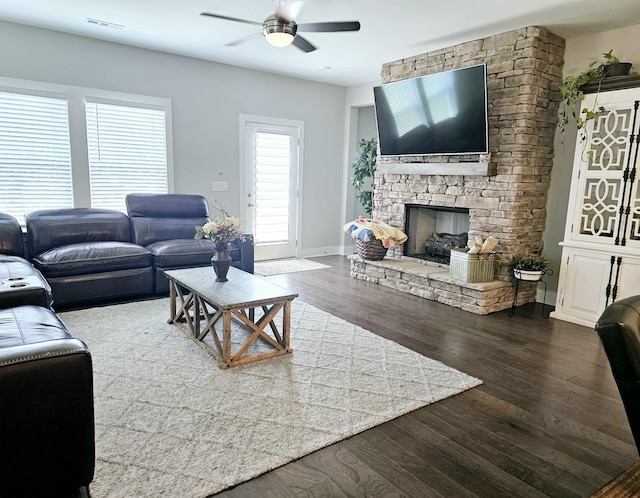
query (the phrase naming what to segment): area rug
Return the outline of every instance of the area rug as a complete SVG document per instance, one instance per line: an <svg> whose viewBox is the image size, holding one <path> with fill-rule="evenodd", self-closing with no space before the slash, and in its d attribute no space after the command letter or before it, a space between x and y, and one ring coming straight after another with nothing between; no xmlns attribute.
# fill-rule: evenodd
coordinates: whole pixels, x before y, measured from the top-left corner
<svg viewBox="0 0 640 498"><path fill-rule="evenodd" d="M293 258L286 259L281 259L256 262L254 265L254 273L262 276L266 276L312 270L325 268L329 268L330 266L305 259Z"/></svg>
<svg viewBox="0 0 640 498"><path fill-rule="evenodd" d="M178 496L182 498L206 497L403 414L481 384L479 380L412 351L298 300L293 302L291 320L293 353L225 370L219 369L215 360L168 322L169 301L161 299L59 313L73 335L85 341L93 357L96 431L96 469L91 491L92 498Z"/></svg>

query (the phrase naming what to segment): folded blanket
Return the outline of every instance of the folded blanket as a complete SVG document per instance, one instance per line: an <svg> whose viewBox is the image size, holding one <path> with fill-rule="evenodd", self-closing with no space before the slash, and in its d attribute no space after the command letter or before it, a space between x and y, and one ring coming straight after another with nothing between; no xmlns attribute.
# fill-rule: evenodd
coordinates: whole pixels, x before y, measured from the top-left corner
<svg viewBox="0 0 640 498"><path fill-rule="evenodd" d="M352 238L368 242L375 239L381 240L384 247L388 248L406 241L408 236L402 231L383 222L378 220L368 219L361 216L356 220L345 224L343 228L346 233L350 234Z"/></svg>

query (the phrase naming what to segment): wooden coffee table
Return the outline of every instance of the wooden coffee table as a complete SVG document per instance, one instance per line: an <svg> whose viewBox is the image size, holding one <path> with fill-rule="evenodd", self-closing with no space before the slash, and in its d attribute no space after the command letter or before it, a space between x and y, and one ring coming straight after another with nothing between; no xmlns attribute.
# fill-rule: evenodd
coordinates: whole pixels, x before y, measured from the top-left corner
<svg viewBox="0 0 640 498"><path fill-rule="evenodd" d="M298 295L272 283L263 277L259 277L235 268L230 268L227 282L216 282L212 266L163 271L170 283L170 317L168 322L174 325L206 351L218 359L220 368L227 368L281 355L291 353L290 342L290 325L291 303ZM241 323L249 332L248 336L235 351L232 351L232 318ZM268 345L268 351L249 353L249 348L258 342ZM278 329L274 318L282 310L282 331ZM221 336L217 332L216 325L221 321L222 325ZM256 309L262 309L262 315L256 320ZM214 345L204 341L208 334ZM266 330L268 325L271 334Z"/></svg>

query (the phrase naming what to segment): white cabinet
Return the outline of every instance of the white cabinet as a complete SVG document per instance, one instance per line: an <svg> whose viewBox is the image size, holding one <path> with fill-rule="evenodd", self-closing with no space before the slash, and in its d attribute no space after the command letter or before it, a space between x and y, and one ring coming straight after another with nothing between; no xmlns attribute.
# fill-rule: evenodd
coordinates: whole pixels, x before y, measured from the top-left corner
<svg viewBox="0 0 640 498"><path fill-rule="evenodd" d="M589 121L584 134L577 144L574 159L573 173L562 254L556 309L550 316L592 327L608 304L618 299L640 293L640 164L639 155L640 139L640 89L635 88L590 95L586 96L583 107L591 108L594 104L606 108L593 120Z"/></svg>
<svg viewBox="0 0 640 498"><path fill-rule="evenodd" d="M550 316L587 326L592 327L608 304L616 300L633 295L640 294L640 256L627 253L615 253L608 254L601 250L590 250L585 248L564 246L556 308Z"/></svg>

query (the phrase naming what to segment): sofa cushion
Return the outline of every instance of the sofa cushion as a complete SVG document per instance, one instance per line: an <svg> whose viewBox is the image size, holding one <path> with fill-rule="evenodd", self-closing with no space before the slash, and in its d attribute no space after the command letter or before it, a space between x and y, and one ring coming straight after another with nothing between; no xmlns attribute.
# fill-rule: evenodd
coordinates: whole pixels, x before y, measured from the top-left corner
<svg viewBox="0 0 640 498"><path fill-rule="evenodd" d="M29 213L26 218L27 234L31 256L35 256L53 248L85 242L90 243L107 241L132 242L130 222L128 217L124 213L112 210L89 208L74 208L70 209L63 209L41 210Z"/></svg>
<svg viewBox="0 0 640 498"><path fill-rule="evenodd" d="M153 243L147 246L147 248L153 256L153 263L156 268L191 267L189 266L209 265L212 257L215 251L215 243L206 239L201 239L197 240L193 239L178 239L166 240ZM229 243L229 252L233 262L240 259L240 252L238 248L235 244Z"/></svg>
<svg viewBox="0 0 640 498"><path fill-rule="evenodd" d="M55 314L45 307L27 305L15 307L10 309L0 310L0 348L5 348L19 346L58 339L68 339L73 338L65 326Z"/></svg>
<svg viewBox="0 0 640 498"><path fill-rule="evenodd" d="M130 216L134 243L146 246L156 242L172 239L192 239L195 234L195 227L205 225L209 220L209 213L208 204L204 196L189 194L153 194L131 193L126 196L127 211Z"/></svg>
<svg viewBox="0 0 640 498"><path fill-rule="evenodd" d="M90 242L71 244L53 248L40 254L35 255L33 259L35 266L42 272L45 277L57 277L98 273L146 267L150 267L152 263L152 257L148 250L135 244L124 242L107 241L105 242Z"/></svg>

